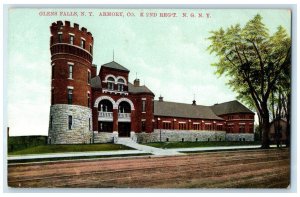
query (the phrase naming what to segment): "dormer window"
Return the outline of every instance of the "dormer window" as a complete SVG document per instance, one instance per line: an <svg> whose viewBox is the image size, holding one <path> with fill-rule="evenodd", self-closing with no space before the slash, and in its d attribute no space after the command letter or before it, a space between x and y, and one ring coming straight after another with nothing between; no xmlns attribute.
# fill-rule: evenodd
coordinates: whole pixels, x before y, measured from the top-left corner
<svg viewBox="0 0 300 197"><path fill-rule="evenodd" d="M115 81L113 77L109 77L107 80L107 88L110 90L114 90L114 85Z"/></svg>
<svg viewBox="0 0 300 197"><path fill-rule="evenodd" d="M124 91L124 85L125 83L123 79L118 79L118 91Z"/></svg>

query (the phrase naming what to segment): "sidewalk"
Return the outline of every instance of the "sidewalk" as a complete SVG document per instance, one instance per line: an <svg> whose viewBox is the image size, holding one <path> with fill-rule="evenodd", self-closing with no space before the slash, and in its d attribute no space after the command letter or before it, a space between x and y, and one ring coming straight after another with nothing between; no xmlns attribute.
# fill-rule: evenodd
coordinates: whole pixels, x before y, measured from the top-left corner
<svg viewBox="0 0 300 197"><path fill-rule="evenodd" d="M108 151L104 151L82 152L75 152L59 153L37 154L28 155L8 156L7 159L9 161L20 160L41 159L62 158L73 157L106 156L118 157L122 156L126 157L126 155L132 156L133 155L138 156L139 154L143 155L144 154L150 154L158 156L164 156L181 155L185 154L181 152L194 152L209 151L226 150L249 149L256 149L260 147L260 145L238 146L230 146L208 147L182 148L166 149L157 148L139 144L132 141L125 139L124 141L122 138L116 143L125 145L133 148L137 150L130 150ZM270 147L276 147L275 145Z"/></svg>

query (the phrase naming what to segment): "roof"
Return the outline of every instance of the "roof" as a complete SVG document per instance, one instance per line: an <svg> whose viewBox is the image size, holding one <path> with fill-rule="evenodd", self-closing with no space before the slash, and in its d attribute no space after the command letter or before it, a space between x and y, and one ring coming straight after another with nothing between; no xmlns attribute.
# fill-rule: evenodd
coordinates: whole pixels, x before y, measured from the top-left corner
<svg viewBox="0 0 300 197"><path fill-rule="evenodd" d="M94 88L101 88L102 87L101 84L101 80L99 76L96 76L92 78L91 81L91 87Z"/></svg>
<svg viewBox="0 0 300 197"><path fill-rule="evenodd" d="M165 116L174 117L191 118L206 119L219 120L223 120L223 119L217 116L212 110L209 106L196 105L181 103L162 101L154 101L154 115L157 116Z"/></svg>
<svg viewBox="0 0 300 197"><path fill-rule="evenodd" d="M150 93L154 95L154 94L149 88L144 85L140 86L135 86L131 83L128 83L128 92L135 94L140 93Z"/></svg>
<svg viewBox="0 0 300 197"><path fill-rule="evenodd" d="M121 70L129 72L129 70L118 63L114 61L107 63L102 65L101 67L113 68L114 69Z"/></svg>
<svg viewBox="0 0 300 197"><path fill-rule="evenodd" d="M227 102L224 103L216 104L212 106L211 107L212 111L217 115L229 114L238 113L250 113L254 114L254 112L253 112L245 106L238 101L236 100Z"/></svg>

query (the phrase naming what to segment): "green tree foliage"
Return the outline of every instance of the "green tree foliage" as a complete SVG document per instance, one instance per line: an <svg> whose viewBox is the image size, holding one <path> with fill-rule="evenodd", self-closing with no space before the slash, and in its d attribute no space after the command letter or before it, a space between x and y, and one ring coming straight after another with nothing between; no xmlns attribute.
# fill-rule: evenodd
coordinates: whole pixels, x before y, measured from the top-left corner
<svg viewBox="0 0 300 197"><path fill-rule="evenodd" d="M270 36L267 28L262 22L262 16L256 15L253 19L248 22L243 28L238 24L230 27L225 30L222 28L216 31L212 31L209 40L212 42L208 49L212 55L213 52L218 58L218 62L212 64L216 69L216 74L221 75L226 75L229 79L228 84L234 91L238 93L238 97L245 102L256 109L262 129L262 148L269 148L269 142L268 136L270 125L270 114L269 110L271 95L281 86L285 83L290 67L291 49L291 40L285 29L279 25L277 32Z"/></svg>

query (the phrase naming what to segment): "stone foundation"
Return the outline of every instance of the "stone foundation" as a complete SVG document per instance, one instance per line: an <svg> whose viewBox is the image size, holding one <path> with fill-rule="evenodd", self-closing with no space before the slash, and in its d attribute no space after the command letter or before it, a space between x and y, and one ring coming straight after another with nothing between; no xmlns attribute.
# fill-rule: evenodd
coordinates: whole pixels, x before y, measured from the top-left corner
<svg viewBox="0 0 300 197"><path fill-rule="evenodd" d="M254 134L250 133L227 133L226 136L226 141L254 141Z"/></svg>
<svg viewBox="0 0 300 197"><path fill-rule="evenodd" d="M91 109L86 107L75 105L59 104L51 105L50 110L50 118L52 115L52 129L49 121L49 133L48 144L87 144L92 143L92 139L93 131L88 129L92 129L92 114ZM71 128L69 131L68 122L68 116L72 116L73 123ZM51 122L51 117L50 120Z"/></svg>
<svg viewBox="0 0 300 197"><path fill-rule="evenodd" d="M99 132L95 131L94 134L94 143L116 143L118 139L118 132Z"/></svg>
<svg viewBox="0 0 300 197"><path fill-rule="evenodd" d="M225 141L225 137L226 133L225 131L208 131L180 130L159 130L155 129L153 133L135 133L136 138L137 142L141 143L154 142L165 142L170 141L168 142L187 141L191 142L200 141Z"/></svg>
<svg viewBox="0 0 300 197"><path fill-rule="evenodd" d="M226 132L224 131L208 131L200 130L202 131L186 130L160 130L156 129L153 133L146 133L144 132L140 133L136 133L132 132L131 134L131 138L139 143L158 142L168 142L166 141L172 142L187 141L191 142L202 141L254 141L254 134L230 134L232 133L226 134Z"/></svg>

